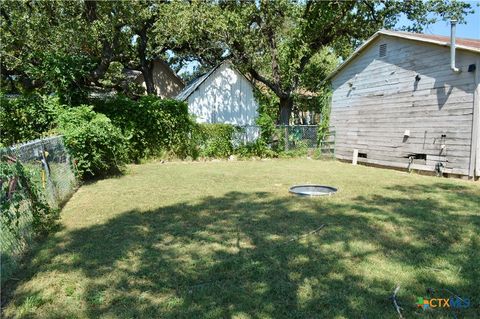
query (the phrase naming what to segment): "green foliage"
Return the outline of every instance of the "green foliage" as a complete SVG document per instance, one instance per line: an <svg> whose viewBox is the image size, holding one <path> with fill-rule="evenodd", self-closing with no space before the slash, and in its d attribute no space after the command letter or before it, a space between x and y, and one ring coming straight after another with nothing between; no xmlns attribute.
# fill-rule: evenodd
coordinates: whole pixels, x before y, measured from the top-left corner
<svg viewBox="0 0 480 319"><path fill-rule="evenodd" d="M264 158L277 157L277 153L271 149L270 149L268 145L263 139L260 138L252 142L242 145L235 149L235 153L241 158L245 158L256 157Z"/></svg>
<svg viewBox="0 0 480 319"><path fill-rule="evenodd" d="M260 139L267 144L272 142L273 137L275 133L276 129L275 123L272 117L271 118L268 114L262 113L261 112L256 120L256 124L260 127Z"/></svg>
<svg viewBox="0 0 480 319"><path fill-rule="evenodd" d="M321 141L325 139L326 135L330 132L330 116L331 98L332 94L331 90L327 90L321 97L321 101L320 99L319 103L321 106L321 118L320 122L318 126L318 139L317 143L318 145Z"/></svg>
<svg viewBox="0 0 480 319"><path fill-rule="evenodd" d="M0 95L0 143L6 146L35 139L41 137L54 128L55 124L55 118L56 114L62 107L57 97L47 96L43 96L36 94L27 94L10 98Z"/></svg>
<svg viewBox="0 0 480 319"><path fill-rule="evenodd" d="M278 97L268 92L262 92L259 90L255 90L255 96L259 106L259 115L255 122L260 128L260 136L258 140L241 147L237 150L238 154L242 157L256 156L265 157L273 157L277 155L276 153L279 149L278 137L275 118L277 118L279 101Z"/></svg>
<svg viewBox="0 0 480 319"><path fill-rule="evenodd" d="M20 237L21 233L14 230L19 228L19 222L23 215L29 210L32 215L32 225L34 233L38 235L48 233L54 227L56 218L58 217L58 211L50 207L45 200L34 180L32 172L25 168L19 161L11 160L4 161L0 161L0 206L2 214L2 223L11 230L11 233Z"/></svg>
<svg viewBox="0 0 480 319"><path fill-rule="evenodd" d="M282 112L278 114L282 124L289 124L293 96L303 89L316 93L322 86L327 74L341 60L336 57L346 58L354 48L381 28L396 28L401 16L407 18L412 30L421 31L427 25L441 19L445 20L452 16L457 17L462 23L466 14L471 13L471 4L459 1L434 0L430 1L413 1L405 2L394 0L350 1L298 1L281 0L277 1L221 1L217 7L211 2L195 2L187 6L185 14L178 13L178 29L191 33L197 31L200 39L206 33L209 37L199 43L193 42L193 46L198 46L195 53L209 61L215 48L225 48L223 52L228 52L229 58L243 71L267 88L280 99ZM191 28L199 18L192 12L201 12L208 8L214 19L206 18L201 23L201 28ZM209 23L208 32L204 31Z"/></svg>
<svg viewBox="0 0 480 319"><path fill-rule="evenodd" d="M235 128L231 125L227 124L198 124L198 131L200 143L198 150L198 154L200 157L215 158L225 158L229 156L233 153L233 147L232 142L233 136L235 132Z"/></svg>
<svg viewBox="0 0 480 319"><path fill-rule="evenodd" d="M279 157L283 158L287 158L302 157L307 155L308 153L308 145L306 141L300 140L296 141L294 147L288 150L282 150L278 152Z"/></svg>
<svg viewBox="0 0 480 319"><path fill-rule="evenodd" d="M240 145L235 151L236 154L243 158L254 157L277 157L276 149L277 143L274 143L276 134L276 128L275 123L268 111L268 105L264 103L272 100L264 99L260 104L259 115L256 120L256 124L260 127L260 135L258 139L252 142L250 142L244 145Z"/></svg>
<svg viewBox="0 0 480 319"><path fill-rule="evenodd" d="M127 77L124 71L124 66L119 61L111 62L103 78L99 82L104 89L114 89L122 92L127 96L133 98L143 95L145 93L145 89L138 83Z"/></svg>
<svg viewBox="0 0 480 319"><path fill-rule="evenodd" d="M93 67L93 63L88 56L75 54L68 54L60 52L49 52L41 51L32 53L32 59L38 60L38 64L30 64L25 69L25 73L31 78L42 84L40 91L46 94L54 92L61 98L62 102L70 104L82 101L86 97L87 91L80 86L80 81L88 74L90 69Z"/></svg>
<svg viewBox="0 0 480 319"><path fill-rule="evenodd" d="M39 90L44 93L59 92L69 101L82 93L93 82L98 85L98 80L102 78L110 62L121 59L125 64L135 59L135 46L132 42L133 30L141 24L145 12L155 11L145 3L117 1L79 1L75 2L61 1L54 2L42 1L35 2L15 1L6 6L2 6L1 33L2 79L14 84L12 90L21 91Z"/></svg>
<svg viewBox="0 0 480 319"><path fill-rule="evenodd" d="M162 153L167 152L179 157L183 158L190 155L190 134L194 125L188 113L188 107L186 103L174 100L164 99L153 96L143 96L137 101L135 101L123 96L118 96L110 99L93 101L96 111L104 114L109 117L114 125L121 129L122 133L128 138L128 155L130 159L136 162L147 157L157 156Z"/></svg>
<svg viewBox="0 0 480 319"><path fill-rule="evenodd" d="M126 160L126 140L119 129L112 124L110 120L105 115L101 114L95 113L92 106L83 105L75 108L68 109L60 114L58 120L59 128L64 136L64 143L74 160L75 167L79 176L86 179L96 176L102 176L119 172Z"/></svg>

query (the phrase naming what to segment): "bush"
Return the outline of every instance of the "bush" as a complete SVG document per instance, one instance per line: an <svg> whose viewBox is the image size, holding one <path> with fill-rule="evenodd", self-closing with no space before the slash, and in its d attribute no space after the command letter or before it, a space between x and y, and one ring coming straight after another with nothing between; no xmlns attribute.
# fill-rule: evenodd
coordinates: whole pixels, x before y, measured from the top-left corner
<svg viewBox="0 0 480 319"><path fill-rule="evenodd" d="M264 142L261 138L260 138L252 142L240 146L236 148L235 153L241 158L248 158L252 157L269 158L276 157L279 155L275 151L270 148L268 144Z"/></svg>
<svg viewBox="0 0 480 319"><path fill-rule="evenodd" d="M256 119L256 123L260 128L260 139L266 143L267 144L269 144L273 142L274 136L276 132L276 128L274 120L268 115L266 114L260 114L258 118Z"/></svg>
<svg viewBox="0 0 480 319"><path fill-rule="evenodd" d="M189 117L187 104L176 100L163 99L153 96L143 96L137 101L135 101L123 96L116 96L116 97L104 100L94 100L95 110L106 115L112 120L113 124L122 130L123 134L127 137L129 142L128 153L130 159L136 162L147 157L157 156L163 152L169 152L182 158L189 156L191 151L190 138L194 125L193 121Z"/></svg>
<svg viewBox="0 0 480 319"><path fill-rule="evenodd" d="M126 140L119 129L112 124L110 120L105 115L101 114L95 113L92 106L87 106L83 105L78 107L72 108L61 112L58 118L59 129L64 136L64 142L70 154L73 158L79 177L86 179L96 176L102 176L119 172L126 160Z"/></svg>
<svg viewBox="0 0 480 319"><path fill-rule="evenodd" d="M233 147L232 142L233 136L235 129L232 125L226 124L198 124L198 134L200 134L200 141L198 155L202 157L215 158L225 158L229 156L233 153Z"/></svg>
<svg viewBox="0 0 480 319"><path fill-rule="evenodd" d="M36 94L28 94L10 98L0 95L0 128L0 144L7 146L36 139L46 135L51 130L54 128L56 114L62 107L57 97L49 96L43 96Z"/></svg>
<svg viewBox="0 0 480 319"><path fill-rule="evenodd" d="M279 157L284 158L289 158L300 157L308 155L308 142L303 140L300 140L296 141L292 148L293 149L285 150L278 152Z"/></svg>

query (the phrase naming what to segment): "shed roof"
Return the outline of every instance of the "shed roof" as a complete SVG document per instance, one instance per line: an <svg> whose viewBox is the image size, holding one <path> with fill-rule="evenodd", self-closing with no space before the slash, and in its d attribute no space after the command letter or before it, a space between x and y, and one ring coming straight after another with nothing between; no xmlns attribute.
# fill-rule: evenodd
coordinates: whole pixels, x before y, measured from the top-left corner
<svg viewBox="0 0 480 319"><path fill-rule="evenodd" d="M366 49L371 42L383 35L428 43L449 47L450 45L450 37L438 35L433 35L407 32L384 30L380 30L364 42L361 46L356 49L354 53L335 69L326 79L327 81L333 77L365 49ZM476 39L456 38L456 48L459 49L477 53L480 53L480 40Z"/></svg>
<svg viewBox="0 0 480 319"><path fill-rule="evenodd" d="M184 101L187 100L190 95L208 78L221 64L219 64L206 73L196 78L187 84L183 90L177 95L175 99L180 101Z"/></svg>

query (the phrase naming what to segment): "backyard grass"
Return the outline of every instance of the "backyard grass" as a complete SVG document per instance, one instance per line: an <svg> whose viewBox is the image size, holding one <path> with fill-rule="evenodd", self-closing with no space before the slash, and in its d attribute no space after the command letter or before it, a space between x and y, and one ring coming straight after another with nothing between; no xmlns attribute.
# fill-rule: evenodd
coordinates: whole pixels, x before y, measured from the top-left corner
<svg viewBox="0 0 480 319"><path fill-rule="evenodd" d="M399 318L390 297L396 287L400 286L397 298L405 318L480 318L480 184L459 180L421 176L390 170L351 165L337 162L295 159L288 160L188 163L154 163L130 166L127 176L100 181L81 187L61 212L61 229L34 250L24 267L8 285L4 292L4 316L9 317L54 318ZM471 300L470 308L420 310L416 304L419 297L449 297L452 293ZM288 187L298 183L316 183L338 187L339 191L335 196L321 198L299 198L288 194ZM316 233L301 236L321 226L326 225Z"/></svg>

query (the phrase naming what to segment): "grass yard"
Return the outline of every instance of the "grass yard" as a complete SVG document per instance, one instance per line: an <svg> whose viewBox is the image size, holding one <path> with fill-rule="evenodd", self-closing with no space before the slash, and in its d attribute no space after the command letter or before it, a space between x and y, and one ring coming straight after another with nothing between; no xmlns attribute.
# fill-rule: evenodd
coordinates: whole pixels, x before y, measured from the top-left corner
<svg viewBox="0 0 480 319"><path fill-rule="evenodd" d="M128 174L122 177L99 181L80 188L63 210L60 231L35 248L30 259L4 292L4 316L9 317L62 318L399 318L390 297L397 284L400 288L397 298L407 318L480 318L480 183L421 176L396 171L357 166L336 162L296 159L292 160L149 164L130 166ZM471 306L466 309L432 309L425 311L416 307L418 297L450 297L450 292L471 300ZM301 198L288 195L287 188L295 183L320 183L340 188L335 196L324 198ZM313 235L300 236L324 224L324 228ZM428 288L439 289L434 293L427 293Z"/></svg>

